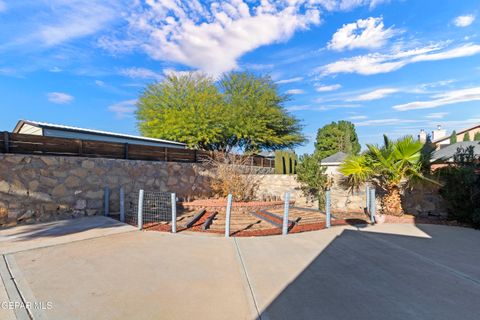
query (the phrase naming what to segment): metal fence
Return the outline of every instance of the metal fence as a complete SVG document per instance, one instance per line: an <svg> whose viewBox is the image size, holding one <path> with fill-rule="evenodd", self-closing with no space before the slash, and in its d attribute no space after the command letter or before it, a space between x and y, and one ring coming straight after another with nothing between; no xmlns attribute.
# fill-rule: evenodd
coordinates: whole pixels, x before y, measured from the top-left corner
<svg viewBox="0 0 480 320"><path fill-rule="evenodd" d="M139 223L138 219L139 205L141 206L142 226L147 226L172 221L172 193L164 192L157 192L145 191L137 193L133 198L132 202L125 216L125 222L134 225L138 225Z"/></svg>

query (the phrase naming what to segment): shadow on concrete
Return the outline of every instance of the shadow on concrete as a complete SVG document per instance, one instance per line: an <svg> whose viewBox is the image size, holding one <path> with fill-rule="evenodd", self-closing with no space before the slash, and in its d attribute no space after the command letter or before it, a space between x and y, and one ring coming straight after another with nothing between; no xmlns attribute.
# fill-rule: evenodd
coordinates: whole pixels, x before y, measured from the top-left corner
<svg viewBox="0 0 480 320"><path fill-rule="evenodd" d="M39 238L56 237L80 233L94 229L106 229L124 227L125 224L110 218L102 216L94 216L90 217L86 217L53 221L44 223L0 228L0 242L10 241L11 242L33 240Z"/></svg>
<svg viewBox="0 0 480 320"><path fill-rule="evenodd" d="M262 319L436 319L480 319L480 232L472 229L434 225L416 225L419 232L411 236L367 231L345 230L334 239L264 310L260 310ZM390 227L384 225L387 233Z"/></svg>

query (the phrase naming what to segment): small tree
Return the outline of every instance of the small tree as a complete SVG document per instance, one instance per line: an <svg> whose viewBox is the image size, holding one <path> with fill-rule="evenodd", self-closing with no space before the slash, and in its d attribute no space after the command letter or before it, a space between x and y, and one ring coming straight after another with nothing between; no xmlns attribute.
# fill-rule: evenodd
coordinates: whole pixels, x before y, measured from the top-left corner
<svg viewBox="0 0 480 320"><path fill-rule="evenodd" d="M300 184L303 192L306 196L309 196L318 201L318 206L321 211L325 208L325 192L330 184L328 175L325 173L326 167L321 166L319 155L308 155L306 154L300 157L297 167L297 180Z"/></svg>
<svg viewBox="0 0 480 320"><path fill-rule="evenodd" d="M359 143L354 124L348 121L340 121L331 123L326 125L318 130L315 146L315 153L322 159L338 152L341 151L348 154L356 154L360 151L361 147Z"/></svg>
<svg viewBox="0 0 480 320"><path fill-rule="evenodd" d="M404 211L402 206L401 197L401 190L415 182L425 180L436 183L423 174L422 164L426 162L430 155L427 150L423 149L423 145L420 141L414 140L412 136L407 136L392 142L388 137L384 136L384 145L380 147L375 145L367 145L368 151L362 155L348 157L341 166L340 170L347 178L351 185L358 185L368 181L372 181L384 190L385 194L382 198L382 204L383 210L386 214L395 215L403 215Z"/></svg>
<svg viewBox="0 0 480 320"><path fill-rule="evenodd" d="M474 137L474 141L480 141L480 131L476 133L475 133Z"/></svg>
<svg viewBox="0 0 480 320"><path fill-rule="evenodd" d="M470 136L468 132L466 133L465 134L463 138L463 141L466 142L470 141Z"/></svg>
<svg viewBox="0 0 480 320"><path fill-rule="evenodd" d="M450 144L454 144L457 143L457 134L455 130L454 130L451 135L450 138Z"/></svg>

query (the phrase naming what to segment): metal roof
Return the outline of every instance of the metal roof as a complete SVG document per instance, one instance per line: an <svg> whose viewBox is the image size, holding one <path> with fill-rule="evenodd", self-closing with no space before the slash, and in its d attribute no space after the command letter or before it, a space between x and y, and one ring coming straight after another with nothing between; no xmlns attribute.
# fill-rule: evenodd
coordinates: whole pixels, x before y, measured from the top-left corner
<svg viewBox="0 0 480 320"><path fill-rule="evenodd" d="M466 148L472 146L474 147L474 154L476 155L480 155L480 141L468 141L466 142L458 142L454 144L449 145L441 149L434 152L432 156L431 162L447 162L453 160L453 158L458 148Z"/></svg>
<svg viewBox="0 0 480 320"><path fill-rule="evenodd" d="M174 144L184 146L187 144L168 140L152 138L147 137L116 133L105 131L90 129L81 128L72 126L61 125L42 122L27 120L20 120L15 127L13 132L16 133L20 130L23 124L27 124L40 127L74 132L94 134L105 136L109 136L122 138L126 138L138 140L155 142L162 143Z"/></svg>
<svg viewBox="0 0 480 320"><path fill-rule="evenodd" d="M348 155L345 153L340 151L321 160L321 164L339 164L343 162Z"/></svg>

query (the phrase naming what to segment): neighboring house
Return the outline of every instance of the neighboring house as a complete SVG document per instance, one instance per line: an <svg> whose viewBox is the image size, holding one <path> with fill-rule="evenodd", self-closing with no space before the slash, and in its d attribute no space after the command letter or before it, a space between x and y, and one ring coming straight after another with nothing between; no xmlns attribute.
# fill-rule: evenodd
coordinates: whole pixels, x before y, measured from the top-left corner
<svg viewBox="0 0 480 320"><path fill-rule="evenodd" d="M340 151L336 153L321 160L321 165L327 168L326 172L324 173L334 175L339 174L339 167L342 162L346 159L348 155L345 153Z"/></svg>
<svg viewBox="0 0 480 320"><path fill-rule="evenodd" d="M20 120L17 124L12 133L36 135L51 137L65 138L100 141L111 142L126 143L144 145L162 147L179 148L184 149L186 148L186 144L168 140L159 139L123 134L109 132L82 128L32 121L24 120Z"/></svg>
<svg viewBox="0 0 480 320"><path fill-rule="evenodd" d="M447 135L445 130L443 130L440 125L437 129L432 132L432 143L436 145L436 149L439 150L449 145L450 145L450 136L452 135ZM457 137L457 142L462 142L466 133L469 135L471 141L473 141L476 133L480 132L480 123L471 127L462 130L456 133Z"/></svg>
<svg viewBox="0 0 480 320"><path fill-rule="evenodd" d="M459 148L463 148L465 150L473 145L474 150L474 154L476 157L480 157L480 141L470 141L468 142L459 142L447 146L435 151L432 155L431 164L432 162L432 169L434 170L447 165L453 163L454 159L454 156Z"/></svg>

